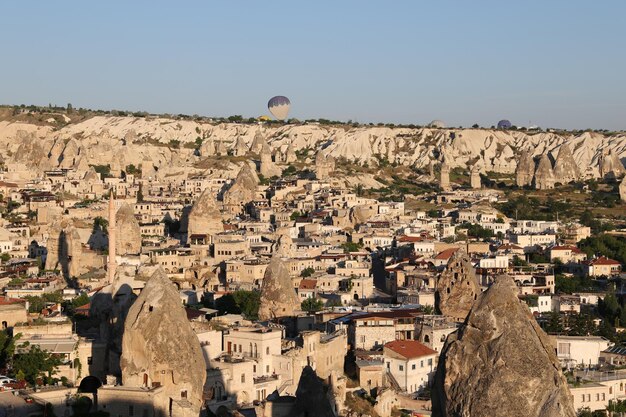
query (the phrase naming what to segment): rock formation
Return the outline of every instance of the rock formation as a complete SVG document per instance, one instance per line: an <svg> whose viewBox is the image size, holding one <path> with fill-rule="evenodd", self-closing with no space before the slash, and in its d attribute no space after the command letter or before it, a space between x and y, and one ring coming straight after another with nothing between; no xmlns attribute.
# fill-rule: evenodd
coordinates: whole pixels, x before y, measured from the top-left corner
<svg viewBox="0 0 626 417"><path fill-rule="evenodd" d="M151 158L147 157L144 157L141 163L141 179L155 180L156 178L156 172L155 168L154 163Z"/></svg>
<svg viewBox="0 0 626 417"><path fill-rule="evenodd" d="M133 209L125 202L118 210L116 214L116 254L122 256L132 254L139 254L141 251L141 232L139 223L135 217Z"/></svg>
<svg viewBox="0 0 626 417"><path fill-rule="evenodd" d="M22 162L28 164L28 166L33 166L47 169L49 165L48 159L46 157L46 153L39 141L32 132L28 132L21 130L19 130L16 135L15 141L20 144L16 153L16 162Z"/></svg>
<svg viewBox="0 0 626 417"><path fill-rule="evenodd" d="M313 416L318 417L336 417L327 394L327 388L309 365L303 369L296 392L296 400L293 411L293 417L300 417Z"/></svg>
<svg viewBox="0 0 626 417"><path fill-rule="evenodd" d="M479 295L465 323L457 332L450 335L441 353L433 389L433 416L446 417L515 417L530 416L553 417L575 417L575 413L566 381L561 372L559 363L551 343L533 318L527 306L518 299L518 290L512 278L507 276L499 278L486 292Z"/></svg>
<svg viewBox="0 0 626 417"><path fill-rule="evenodd" d="M187 230L188 236L197 235L214 235L223 231L223 225L220 211L217 205L216 199L209 188L205 188L192 207L189 213Z"/></svg>
<svg viewBox="0 0 626 417"><path fill-rule="evenodd" d="M70 139L65 145L62 153L62 157L60 161L59 168L72 168L77 161L80 153L80 148L75 139Z"/></svg>
<svg viewBox="0 0 626 417"><path fill-rule="evenodd" d="M264 143L261 149L260 154L260 174L266 178L270 178L274 176L280 177L283 171L276 165L272 159L272 154L271 149L267 143Z"/></svg>
<svg viewBox="0 0 626 417"><path fill-rule="evenodd" d="M233 153L236 156L245 156L247 153L249 149L242 136L238 136L235 143Z"/></svg>
<svg viewBox="0 0 626 417"><path fill-rule="evenodd" d="M450 168L449 166L446 158L443 158L443 160L440 167L440 178L439 185L441 190L444 191L451 191L450 180Z"/></svg>
<svg viewBox="0 0 626 417"><path fill-rule="evenodd" d="M254 199L259 179L256 173L251 167L249 163L245 162L244 163L233 184L223 195L223 202L225 209L234 214L240 214L243 210L243 206Z"/></svg>
<svg viewBox="0 0 626 417"><path fill-rule="evenodd" d="M555 185L555 178L551 160L547 154L541 155L533 180L535 189L540 190L553 189Z"/></svg>
<svg viewBox="0 0 626 417"><path fill-rule="evenodd" d="M215 155L215 144L213 139L211 138L207 138L202 144L199 149L199 152L202 157L206 157Z"/></svg>
<svg viewBox="0 0 626 417"><path fill-rule="evenodd" d="M294 150L293 144L291 143L290 142L286 150L285 157L285 163L289 164L297 161L297 156Z"/></svg>
<svg viewBox="0 0 626 417"><path fill-rule="evenodd" d="M91 184L98 184L102 182L100 174L97 173L93 167L89 167L89 168L85 173L83 177L83 181L86 183Z"/></svg>
<svg viewBox="0 0 626 417"><path fill-rule="evenodd" d="M372 217L378 213L376 206L360 205L359 206L355 206L350 209L349 218L353 226L364 223Z"/></svg>
<svg viewBox="0 0 626 417"><path fill-rule="evenodd" d="M264 137L260 129L255 133L250 149L251 152L255 154L260 154L263 147L266 142Z"/></svg>
<svg viewBox="0 0 626 417"><path fill-rule="evenodd" d="M601 154L599 159L599 163L600 177L608 179L616 179L620 177L626 173L624 166L620 160L619 156L611 150L603 150Z"/></svg>
<svg viewBox="0 0 626 417"><path fill-rule="evenodd" d="M276 318L294 316L294 311L299 308L300 302L294 289L289 271L285 263L280 256L280 254L275 254L272 258L265 272L264 278L262 283L259 313L260 320L271 320Z"/></svg>
<svg viewBox="0 0 626 417"><path fill-rule="evenodd" d="M441 274L437 282L436 293L436 301L438 309L444 315L454 319L459 322L464 321L480 291L478 279L475 274L475 270L471 263L469 256L458 249L450 259L446 268Z"/></svg>
<svg viewBox="0 0 626 417"><path fill-rule="evenodd" d="M217 141L215 147L215 155L220 156L226 156L228 152L228 151L225 144L223 140L219 140L221 141Z"/></svg>
<svg viewBox="0 0 626 417"><path fill-rule="evenodd" d="M147 282L143 290L130 309L126 321L122 344L121 368L123 385L130 387L149 387L158 384L163 388L154 394L154 406L161 414L179 417L197 417L201 410L203 387L206 376L205 364L200 345L188 321L185 311L180 302L179 294L162 269L158 269Z"/></svg>
<svg viewBox="0 0 626 417"><path fill-rule="evenodd" d="M45 266L47 270L59 269L65 278L75 277L85 272L87 272L81 264L83 251L79 233L70 221L59 218L50 226L48 241L46 245L48 250Z"/></svg>
<svg viewBox="0 0 626 417"><path fill-rule="evenodd" d="M619 194L622 202L626 203L626 177L623 178L619 187Z"/></svg>
<svg viewBox="0 0 626 417"><path fill-rule="evenodd" d="M470 176L470 185L472 189L481 189L481 184L480 169L477 164L474 164L471 169Z"/></svg>
<svg viewBox="0 0 626 417"><path fill-rule="evenodd" d="M523 187L532 185L533 178L535 169L535 163L533 159L532 153L527 149L522 152L522 153L518 161L515 173L516 177L516 185L519 187Z"/></svg>
<svg viewBox="0 0 626 417"><path fill-rule="evenodd" d="M554 170L555 181L562 184L566 184L573 181L577 181L580 177L580 171L575 161L570 148L568 144L563 144L559 149L558 157L556 159Z"/></svg>
<svg viewBox="0 0 626 417"><path fill-rule="evenodd" d="M315 163L315 168L316 178L319 180L328 180L335 168L335 161L333 157L321 151L319 151L316 156Z"/></svg>

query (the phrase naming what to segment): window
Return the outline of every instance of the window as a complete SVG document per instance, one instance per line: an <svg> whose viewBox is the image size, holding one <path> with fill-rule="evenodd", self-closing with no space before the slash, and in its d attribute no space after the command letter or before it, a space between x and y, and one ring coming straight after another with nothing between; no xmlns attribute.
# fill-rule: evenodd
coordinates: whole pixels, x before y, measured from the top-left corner
<svg viewBox="0 0 626 417"><path fill-rule="evenodd" d="M386 366L387 364L387 369L390 369L390 362L387 362Z"/></svg>
<svg viewBox="0 0 626 417"><path fill-rule="evenodd" d="M241 383L245 383L245 374L241 374Z"/></svg>
<svg viewBox="0 0 626 417"><path fill-rule="evenodd" d="M569 355L570 353L570 343L558 343L558 355Z"/></svg>
<svg viewBox="0 0 626 417"><path fill-rule="evenodd" d="M422 367L424 367L424 362L422 359L420 362L420 367L424 368Z"/></svg>
<svg viewBox="0 0 626 417"><path fill-rule="evenodd" d="M403 365L399 365L399 370L402 371L403 371L403 367L404 369Z"/></svg>
<svg viewBox="0 0 626 417"><path fill-rule="evenodd" d="M256 365L253 365L253 372L256 373Z"/></svg>
<svg viewBox="0 0 626 417"><path fill-rule="evenodd" d="M269 374L270 372L270 366L268 365L266 365L266 374Z"/></svg>
<svg viewBox="0 0 626 417"><path fill-rule="evenodd" d="M432 357L431 359L428 359L428 365L431 366L432 366L433 362L433 361Z"/></svg>
<svg viewBox="0 0 626 417"><path fill-rule="evenodd" d="M266 348L266 355L269 355L270 354L270 350L269 346L267 347Z"/></svg>
<svg viewBox="0 0 626 417"><path fill-rule="evenodd" d="M412 364L412 370L415 370L416 369L416 365L414 364Z"/></svg>

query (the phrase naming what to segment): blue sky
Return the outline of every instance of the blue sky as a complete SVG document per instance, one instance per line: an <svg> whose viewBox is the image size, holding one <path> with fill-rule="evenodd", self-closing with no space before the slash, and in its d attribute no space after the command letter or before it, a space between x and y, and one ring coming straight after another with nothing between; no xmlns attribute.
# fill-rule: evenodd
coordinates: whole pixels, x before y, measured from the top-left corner
<svg viewBox="0 0 626 417"><path fill-rule="evenodd" d="M626 1L555 1L347 1L120 1L3 2L0 6L0 104L71 104L80 107L227 116L233 114L252 116L267 114L266 104L271 95L286 95L292 100L292 117L423 124L439 118L454 126L478 123L487 127L506 117L518 125L536 124L545 127L626 129Z"/></svg>

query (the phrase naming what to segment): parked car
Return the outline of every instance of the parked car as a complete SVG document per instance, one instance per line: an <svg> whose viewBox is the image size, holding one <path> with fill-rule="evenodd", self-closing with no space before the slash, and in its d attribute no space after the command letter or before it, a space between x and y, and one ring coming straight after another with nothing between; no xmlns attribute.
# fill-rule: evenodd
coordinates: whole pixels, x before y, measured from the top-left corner
<svg viewBox="0 0 626 417"><path fill-rule="evenodd" d="M3 387L8 384L12 384L17 382L16 380L5 376L0 376L0 387Z"/></svg>

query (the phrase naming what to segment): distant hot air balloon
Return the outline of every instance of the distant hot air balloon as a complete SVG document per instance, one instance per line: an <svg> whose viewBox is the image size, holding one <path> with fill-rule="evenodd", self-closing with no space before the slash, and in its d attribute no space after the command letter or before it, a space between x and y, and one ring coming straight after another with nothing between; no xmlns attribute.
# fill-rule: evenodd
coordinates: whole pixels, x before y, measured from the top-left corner
<svg viewBox="0 0 626 417"><path fill-rule="evenodd" d="M510 129L512 126L511 122L508 120L507 119L503 119L498 122L497 127L499 129Z"/></svg>
<svg viewBox="0 0 626 417"><path fill-rule="evenodd" d="M268 102L268 109L276 119L280 120L284 120L287 118L290 108L290 101L287 97L283 96L276 96L271 98Z"/></svg>

